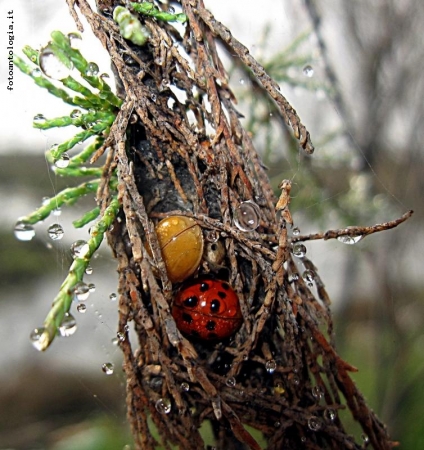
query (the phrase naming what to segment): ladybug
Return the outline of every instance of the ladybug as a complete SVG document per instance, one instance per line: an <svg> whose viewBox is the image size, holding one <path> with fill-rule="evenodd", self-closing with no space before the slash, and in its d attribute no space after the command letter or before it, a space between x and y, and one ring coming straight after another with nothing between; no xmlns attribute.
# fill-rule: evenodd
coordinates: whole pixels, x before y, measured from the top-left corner
<svg viewBox="0 0 424 450"><path fill-rule="evenodd" d="M183 287L176 295L172 308L172 314L180 331L187 336L199 338L205 340L211 340L222 339L230 336L238 330L242 323L243 318L241 312L239 300L237 295L227 282L220 280L205 278L201 278Z"/></svg>
<svg viewBox="0 0 424 450"><path fill-rule="evenodd" d="M182 282L195 272L199 266L202 258L204 244L202 230L195 220L189 217L183 216L170 216L160 221L156 227L156 232L163 259L166 267L169 279L173 283Z"/></svg>

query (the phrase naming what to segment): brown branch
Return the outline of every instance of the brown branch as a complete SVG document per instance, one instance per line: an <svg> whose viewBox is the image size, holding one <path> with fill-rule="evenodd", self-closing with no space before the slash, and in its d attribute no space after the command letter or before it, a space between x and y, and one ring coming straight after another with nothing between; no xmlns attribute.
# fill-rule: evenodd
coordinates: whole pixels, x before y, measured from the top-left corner
<svg viewBox="0 0 424 450"><path fill-rule="evenodd" d="M413 211L410 210L397 219L387 222L370 226L360 227L362 226L351 226L343 229L329 230L325 232L303 235L294 236L290 239L293 243L295 242L313 240L323 240L336 239L342 237L358 238L362 239L369 235L394 228L403 223L413 215Z"/></svg>

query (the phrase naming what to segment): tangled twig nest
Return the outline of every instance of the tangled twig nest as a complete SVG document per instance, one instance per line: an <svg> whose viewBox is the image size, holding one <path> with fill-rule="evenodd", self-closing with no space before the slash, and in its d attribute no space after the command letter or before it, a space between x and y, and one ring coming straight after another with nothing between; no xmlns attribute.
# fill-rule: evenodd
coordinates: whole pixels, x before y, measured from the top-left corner
<svg viewBox="0 0 424 450"><path fill-rule="evenodd" d="M313 147L306 129L275 83L242 45L205 9L201 0L182 0L182 6L189 19L183 38L171 25L148 18L142 19L150 34L148 45L138 47L123 39L111 17L115 4L111 1L99 2L100 15L92 11L85 0L77 0L78 6L111 56L124 104L100 153L109 148L104 180L97 196L103 209L108 202L108 176L117 168L122 209L120 220L108 236L118 262L120 303L119 333L126 377L128 414L137 448L153 449L157 443L152 435L150 420L156 425L164 448L170 448L171 443L186 449L204 448L205 444L199 429L206 420L211 422L218 449L261 448L246 426L259 430L267 440L269 449L364 448L345 430L337 412L347 406L375 449L388 449L392 446L384 426L368 407L349 375L355 368L340 358L335 350L329 297L315 267L306 257L301 260L308 275L302 277L290 250L297 237L288 235L287 226L292 224L289 208L290 182L281 183L281 197L276 199L248 132L242 128L225 72L217 51L217 42L222 41L252 72L280 109L280 113L304 149L311 154ZM233 286L241 302L243 326L232 338L212 343L192 342L181 335L169 309L179 284L172 285L168 277L155 231L157 220L173 214L190 216L201 226L206 242L219 242L225 250L224 258L217 264L205 259L196 275L217 274ZM260 209L260 222L257 230L242 231L233 224L236 211L246 201L253 201ZM349 229L321 237L355 236L366 229ZM129 341L129 322L134 324L139 343ZM368 228L368 234L397 224L374 229ZM77 19L71 0L72 15Z"/></svg>

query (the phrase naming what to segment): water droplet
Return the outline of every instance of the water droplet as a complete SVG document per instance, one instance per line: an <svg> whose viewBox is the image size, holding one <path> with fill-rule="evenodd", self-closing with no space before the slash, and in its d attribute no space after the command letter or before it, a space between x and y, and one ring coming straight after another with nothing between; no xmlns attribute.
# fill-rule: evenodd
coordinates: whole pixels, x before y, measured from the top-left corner
<svg viewBox="0 0 424 450"><path fill-rule="evenodd" d="M216 230L211 230L206 233L205 238L208 242L212 243L216 243L219 239L219 232Z"/></svg>
<svg viewBox="0 0 424 450"><path fill-rule="evenodd" d="M93 269L91 265L88 265L85 270L85 274L90 275L93 273Z"/></svg>
<svg viewBox="0 0 424 450"><path fill-rule="evenodd" d="M103 73L99 76L102 80L110 78L110 75L107 73Z"/></svg>
<svg viewBox="0 0 424 450"><path fill-rule="evenodd" d="M295 377L292 378L292 381L294 385L298 385L300 384L300 380L299 378L295 376Z"/></svg>
<svg viewBox="0 0 424 450"><path fill-rule="evenodd" d="M21 221L18 221L15 226L14 229L14 234L17 239L21 241L30 241L35 235L35 231L32 225L27 224Z"/></svg>
<svg viewBox="0 0 424 450"><path fill-rule="evenodd" d="M314 386L312 389L312 394L314 398L318 399L322 398L323 394L324 393L322 388L319 386Z"/></svg>
<svg viewBox="0 0 424 450"><path fill-rule="evenodd" d="M235 211L234 224L242 231L246 231L246 232L255 230L259 226L260 222L260 210L257 204L251 201L246 201L241 203Z"/></svg>
<svg viewBox="0 0 424 450"><path fill-rule="evenodd" d="M189 391L190 387L190 385L186 382L182 382L180 386L181 390L186 392Z"/></svg>
<svg viewBox="0 0 424 450"><path fill-rule="evenodd" d="M54 53L52 49L48 44L47 46L40 50L39 59L39 65L41 70L47 77L58 80L62 80L68 76L73 68L73 63L64 55L66 54L61 53L60 58L55 54L59 51L55 49Z"/></svg>
<svg viewBox="0 0 424 450"><path fill-rule="evenodd" d="M171 6L168 8L168 12L172 14L176 13L175 12L175 8Z"/></svg>
<svg viewBox="0 0 424 450"><path fill-rule="evenodd" d="M32 344L38 351L42 351L45 347L44 342L45 338L44 335L45 329L42 327L38 328L36 328L32 331L30 335L30 339Z"/></svg>
<svg viewBox="0 0 424 450"><path fill-rule="evenodd" d="M89 285L88 283L88 288L90 293L91 293L95 292L96 288L95 284L94 283L90 283Z"/></svg>
<svg viewBox="0 0 424 450"><path fill-rule="evenodd" d="M70 158L68 154L67 153L63 153L59 158L54 161L54 165L58 168L67 168L70 162Z"/></svg>
<svg viewBox="0 0 424 450"><path fill-rule="evenodd" d="M362 439L364 444L368 444L369 442L369 437L365 434L361 434L361 439Z"/></svg>
<svg viewBox="0 0 424 450"><path fill-rule="evenodd" d="M119 341L120 340L116 337L111 339L111 343L114 345L118 345Z"/></svg>
<svg viewBox="0 0 424 450"><path fill-rule="evenodd" d="M86 312L87 308L86 304L82 303L81 303L79 304L78 304L76 308L79 313L84 313Z"/></svg>
<svg viewBox="0 0 424 450"><path fill-rule="evenodd" d="M330 408L324 410L324 416L327 420L332 421L333 421L336 419L337 415L336 411L334 409Z"/></svg>
<svg viewBox="0 0 424 450"><path fill-rule="evenodd" d="M46 119L44 115L42 114L36 114L33 118L33 123L36 124L41 124L45 123Z"/></svg>
<svg viewBox="0 0 424 450"><path fill-rule="evenodd" d="M289 283L291 283L297 281L299 279L299 275L298 273L294 273L289 275L289 280L288 278Z"/></svg>
<svg viewBox="0 0 424 450"><path fill-rule="evenodd" d="M50 202L50 198L46 196L44 197L43 197L41 202L42 204L42 206L47 206Z"/></svg>
<svg viewBox="0 0 424 450"><path fill-rule="evenodd" d="M48 229L48 233L49 237L53 240L58 240L62 239L64 235L64 231L62 226L59 224L52 224Z"/></svg>
<svg viewBox="0 0 424 450"><path fill-rule="evenodd" d="M229 377L226 381L226 385L229 387L234 387L236 385L236 381L235 377Z"/></svg>
<svg viewBox="0 0 424 450"><path fill-rule="evenodd" d="M82 257L85 253L85 251L87 247L87 242L84 240L76 240L71 246L70 251L71 249L71 254L73 258L74 259Z"/></svg>
<svg viewBox="0 0 424 450"><path fill-rule="evenodd" d="M275 423L274 421L274 426L275 428L279 428L281 426L281 422L277 421Z"/></svg>
<svg viewBox="0 0 424 450"><path fill-rule="evenodd" d="M169 414L171 410L171 401L167 398L161 398L156 402L155 406L156 410L160 413L165 414Z"/></svg>
<svg viewBox="0 0 424 450"><path fill-rule="evenodd" d="M58 217L59 216L61 215L62 211L60 207L55 208L52 212L53 214L53 215Z"/></svg>
<svg viewBox="0 0 424 450"><path fill-rule="evenodd" d="M292 248L292 252L294 256L300 258L304 258L307 252L306 246L302 243L301 242L297 242L293 244Z"/></svg>
<svg viewBox="0 0 424 450"><path fill-rule="evenodd" d="M315 431L319 431L321 428L321 423L318 417L314 416L311 416L308 420L308 426L310 430Z"/></svg>
<svg viewBox="0 0 424 450"><path fill-rule="evenodd" d="M294 236L298 236L300 233L300 229L298 227L294 227L292 230L292 232Z"/></svg>
<svg viewBox="0 0 424 450"><path fill-rule="evenodd" d="M86 76L93 77L93 76L97 76L99 72L99 68L97 64L93 62L89 62L87 68L85 72Z"/></svg>
<svg viewBox="0 0 424 450"><path fill-rule="evenodd" d="M130 328L128 324L127 323L124 327L124 329L127 333L128 332Z"/></svg>
<svg viewBox="0 0 424 450"><path fill-rule="evenodd" d="M137 114L133 113L135 114L131 114L129 121L130 124L134 124L137 123L138 119L138 118Z"/></svg>
<svg viewBox="0 0 424 450"><path fill-rule="evenodd" d="M114 371L114 364L109 362L102 364L102 371L107 375L112 375Z"/></svg>
<svg viewBox="0 0 424 450"><path fill-rule="evenodd" d="M314 70L312 66L308 65L306 65L303 69L303 74L308 77L311 78L314 74Z"/></svg>
<svg viewBox="0 0 424 450"><path fill-rule="evenodd" d="M245 81L243 78L240 78L239 83L242 85L244 85Z"/></svg>
<svg viewBox="0 0 424 450"><path fill-rule="evenodd" d="M77 328L77 324L75 319L70 313L66 313L62 322L62 323L59 328L59 332L62 337L67 337L71 336L76 332Z"/></svg>
<svg viewBox="0 0 424 450"><path fill-rule="evenodd" d="M112 301L116 301L117 297L117 294L116 293L112 293L109 295L109 299Z"/></svg>
<svg viewBox="0 0 424 450"><path fill-rule="evenodd" d="M266 361L265 367L267 372L270 374L274 373L277 367L277 364L275 360L271 359L271 360Z"/></svg>
<svg viewBox="0 0 424 450"><path fill-rule="evenodd" d="M119 339L119 341L124 342L126 338L125 339L125 334L121 332L117 332L117 339Z"/></svg>
<svg viewBox="0 0 424 450"><path fill-rule="evenodd" d="M342 235L337 237L337 240L342 243L349 245L353 245L360 241L362 239L362 235L356 236Z"/></svg>
<svg viewBox="0 0 424 450"><path fill-rule="evenodd" d="M77 301L86 301L89 296L90 292L89 288L87 284L81 281L74 286L74 294Z"/></svg>
<svg viewBox="0 0 424 450"><path fill-rule="evenodd" d="M31 72L31 76L34 77L40 77L42 73L40 69L36 68Z"/></svg>
<svg viewBox="0 0 424 450"><path fill-rule="evenodd" d="M302 275L302 277L310 286L314 281L315 277L315 273L311 270L308 269L304 271Z"/></svg>
<svg viewBox="0 0 424 450"><path fill-rule="evenodd" d="M74 119L81 117L82 113L81 110L77 109L75 109L71 111L70 116L73 120Z"/></svg>
<svg viewBox="0 0 424 450"><path fill-rule="evenodd" d="M72 32L67 34L70 42L70 46L74 49L78 49L82 46L81 45L82 38L80 34L76 32Z"/></svg>

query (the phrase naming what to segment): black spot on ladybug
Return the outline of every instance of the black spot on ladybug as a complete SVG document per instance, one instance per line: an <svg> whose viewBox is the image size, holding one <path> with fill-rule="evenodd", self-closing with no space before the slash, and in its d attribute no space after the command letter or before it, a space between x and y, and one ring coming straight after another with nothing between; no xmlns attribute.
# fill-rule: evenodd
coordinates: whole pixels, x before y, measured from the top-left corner
<svg viewBox="0 0 424 450"><path fill-rule="evenodd" d="M197 306L198 302L198 298L195 296L190 296L183 302L184 306L188 307L189 308L193 308Z"/></svg>
<svg viewBox="0 0 424 450"><path fill-rule="evenodd" d="M218 337L217 333L216 333L210 332L212 333L208 333L208 339L217 339L219 336Z"/></svg>
<svg viewBox="0 0 424 450"><path fill-rule="evenodd" d="M208 288L210 287L206 282L202 282L200 286L200 291L202 292L204 292L210 289Z"/></svg>
<svg viewBox="0 0 424 450"><path fill-rule="evenodd" d="M187 323L190 324L192 321L193 320L190 314L184 313L182 315L182 320Z"/></svg>
<svg viewBox="0 0 424 450"><path fill-rule="evenodd" d="M223 289L225 290L229 290L230 288L229 284L225 282L222 282L221 284Z"/></svg>
<svg viewBox="0 0 424 450"><path fill-rule="evenodd" d="M214 313L218 312L220 308L220 301L217 299L213 299L215 300L212 300L210 307L211 312Z"/></svg>
<svg viewBox="0 0 424 450"><path fill-rule="evenodd" d="M225 299L227 296L228 295L224 292L220 291L218 291L218 295L221 299Z"/></svg>
<svg viewBox="0 0 424 450"><path fill-rule="evenodd" d="M216 324L216 322L212 320L211 320L207 322L206 327L207 330L211 331L215 330Z"/></svg>

